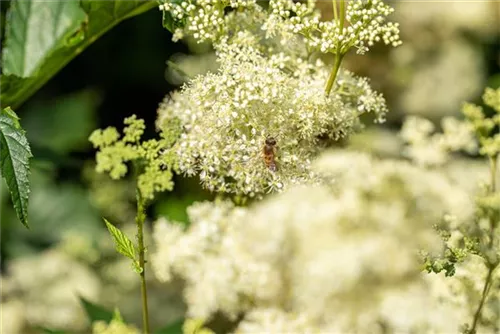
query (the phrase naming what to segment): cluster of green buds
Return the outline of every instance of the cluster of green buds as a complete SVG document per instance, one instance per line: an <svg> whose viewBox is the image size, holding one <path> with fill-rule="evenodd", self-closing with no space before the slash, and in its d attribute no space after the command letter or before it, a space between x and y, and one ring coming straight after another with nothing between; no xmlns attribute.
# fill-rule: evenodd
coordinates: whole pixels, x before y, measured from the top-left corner
<svg viewBox="0 0 500 334"><path fill-rule="evenodd" d="M160 139L153 139L141 142L141 138L144 132L145 128L144 120L138 119L133 115L124 120L125 127L123 131L124 135L121 138L116 128L110 127L103 130L99 129L94 131L91 135L89 139L95 147L100 150L96 153L96 171L100 173L106 172L110 175L112 179L119 179L125 176L128 170L127 163L132 161L138 169L138 188L143 199L149 200L153 199L154 193L173 189L171 165L173 164L164 152L171 147L179 133L180 127L174 123L168 123L171 125Z"/></svg>

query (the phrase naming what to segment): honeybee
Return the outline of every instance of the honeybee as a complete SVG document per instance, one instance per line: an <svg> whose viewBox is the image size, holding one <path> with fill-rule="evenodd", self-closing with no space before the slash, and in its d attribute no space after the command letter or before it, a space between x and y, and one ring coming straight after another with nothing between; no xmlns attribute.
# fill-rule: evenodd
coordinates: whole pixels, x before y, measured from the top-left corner
<svg viewBox="0 0 500 334"><path fill-rule="evenodd" d="M277 165L275 160L276 150L276 139L272 137L267 137L265 141L265 144L263 148L263 156L264 162L267 168L272 172L276 172L277 170Z"/></svg>

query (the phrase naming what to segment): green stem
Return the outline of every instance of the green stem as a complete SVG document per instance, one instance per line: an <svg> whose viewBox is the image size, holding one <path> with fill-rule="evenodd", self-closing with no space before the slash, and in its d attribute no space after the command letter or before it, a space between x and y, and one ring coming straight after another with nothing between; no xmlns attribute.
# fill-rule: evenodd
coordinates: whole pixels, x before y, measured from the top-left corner
<svg viewBox="0 0 500 334"><path fill-rule="evenodd" d="M485 283L483 288L482 295L480 302L476 311L474 315L473 322L470 330L469 333L474 334L476 333L476 329L479 318L487 295L491 284L492 274L495 268L493 268L495 267L490 265L488 271L488 272Z"/></svg>
<svg viewBox="0 0 500 334"><path fill-rule="evenodd" d="M337 46L335 57L334 65L331 72L325 88L325 93L327 97L331 91L336 78L343 58L346 52L342 52L342 46L340 41ZM336 21L339 20L340 32L342 35L345 21L345 0L339 0L339 15L337 12L336 1L338 0L333 0L333 7L335 19Z"/></svg>
<svg viewBox="0 0 500 334"><path fill-rule="evenodd" d="M493 272L498 265L498 263L492 263L488 260L488 271L484 285L480 302L476 311L474 315L473 321L469 333L475 334L477 325L485 302L490 288L492 283ZM496 191L496 177L498 156L489 156L490 166L490 192L493 193ZM495 227L494 216L490 220L490 236L488 245L490 249L493 247L494 242L493 242L495 234Z"/></svg>
<svg viewBox="0 0 500 334"><path fill-rule="evenodd" d="M142 308L143 326L143 330L144 334L150 334L149 323L148 307L147 296L147 288L145 274L145 254L144 237L143 228L146 216L145 213L145 204L143 199L138 188L137 193L137 214L136 218L137 230L137 234L139 257L139 265L141 269L140 275L141 285Z"/></svg>
<svg viewBox="0 0 500 334"><path fill-rule="evenodd" d="M496 155L489 158L490 162L490 173L491 177L490 181L491 187L491 192L495 192L496 190L496 176L497 168L498 156Z"/></svg>
<svg viewBox="0 0 500 334"><path fill-rule="evenodd" d="M335 56L335 60L334 65L331 72L325 88L325 93L327 97L330 93L338 73L344 54L336 54Z"/></svg>
<svg viewBox="0 0 500 334"><path fill-rule="evenodd" d="M333 12L334 16L334 20L337 21L338 21L338 17L337 4L337 0L332 0Z"/></svg>
<svg viewBox="0 0 500 334"><path fill-rule="evenodd" d="M345 20L345 0L340 0L340 31L342 35L343 31Z"/></svg>

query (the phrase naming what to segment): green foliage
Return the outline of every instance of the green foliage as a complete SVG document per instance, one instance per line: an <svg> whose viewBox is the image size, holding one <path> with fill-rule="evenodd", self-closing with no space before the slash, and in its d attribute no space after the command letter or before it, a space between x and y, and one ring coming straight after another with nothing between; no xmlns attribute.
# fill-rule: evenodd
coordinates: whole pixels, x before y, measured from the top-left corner
<svg viewBox="0 0 500 334"><path fill-rule="evenodd" d="M2 58L4 74L25 78L34 76L47 55L62 44L66 43L71 35L77 33L86 18L86 14L77 2L59 1L48 2L36 1L12 1L7 20L6 38L5 47Z"/></svg>
<svg viewBox="0 0 500 334"><path fill-rule="evenodd" d="M66 332L59 330L55 330L47 328L40 328L40 331L44 334L66 334Z"/></svg>
<svg viewBox="0 0 500 334"><path fill-rule="evenodd" d="M14 0L11 4L7 17L5 42L3 51L2 66L3 74L1 78L2 91L1 96L2 105L11 105L15 107L22 103L71 60L108 30L123 20L142 13L156 6L156 2L152 1L63 1L50 1L36 0L28 1Z"/></svg>
<svg viewBox="0 0 500 334"><path fill-rule="evenodd" d="M182 332L185 334L215 334L211 329L204 327L205 320L201 319L186 319L182 327Z"/></svg>
<svg viewBox="0 0 500 334"><path fill-rule="evenodd" d="M153 332L153 334L177 334L182 333L183 323L184 323L184 319L180 319L180 320L175 321Z"/></svg>
<svg viewBox="0 0 500 334"><path fill-rule="evenodd" d="M113 312L110 311L99 305L95 304L80 296L79 298L80 302L81 303L90 322L101 321L108 323L113 319Z"/></svg>
<svg viewBox="0 0 500 334"><path fill-rule="evenodd" d="M7 106L0 114L0 171L7 184L10 191L15 210L22 224L28 228L28 196L30 191L29 174L29 160L32 156L30 148L23 129L20 126L18 116Z"/></svg>
<svg viewBox="0 0 500 334"><path fill-rule="evenodd" d="M27 105L23 115L23 125L27 132L27 136L33 147L34 154L37 154L37 149L46 149L58 154L66 154L72 151L88 148L89 144L87 140L89 134L95 127L95 112L100 102L99 96L96 92L89 90L85 90L74 93L65 95L50 101L50 103L31 103ZM37 159L41 157L37 155Z"/></svg>
<svg viewBox="0 0 500 334"><path fill-rule="evenodd" d="M131 240L121 231L110 223L105 219L104 220L107 227L114 240L117 252L125 256L133 261L134 270L139 273L143 270L139 265L138 261L136 259L135 249L133 244Z"/></svg>
<svg viewBox="0 0 500 334"><path fill-rule="evenodd" d="M483 100L485 104L495 110L495 114L491 117L488 117L482 107L468 103L464 104L462 111L466 118L473 128L480 144L480 153L491 158L496 157L500 154L500 133L493 130L500 128L500 88L495 90L491 88L487 88L483 95Z"/></svg>

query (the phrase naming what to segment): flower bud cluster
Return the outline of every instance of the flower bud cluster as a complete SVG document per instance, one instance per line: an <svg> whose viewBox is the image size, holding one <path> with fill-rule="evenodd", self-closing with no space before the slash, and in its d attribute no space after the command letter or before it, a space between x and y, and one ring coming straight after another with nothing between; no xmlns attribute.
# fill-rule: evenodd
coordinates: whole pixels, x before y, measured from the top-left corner
<svg viewBox="0 0 500 334"><path fill-rule="evenodd" d="M365 1L359 0L347 1L345 16L345 26L341 26L341 20L321 21L321 14L315 7L316 0L309 0L305 2L297 2L290 0L271 0L269 5L271 13L266 27L280 27L285 30L304 35L307 44L310 48L326 53L345 54L351 47L355 47L358 54L363 54L376 43L382 41L387 45L398 46L402 43L399 38L399 24L386 21L386 17L392 13L394 9L379 0L371 0Z"/></svg>

